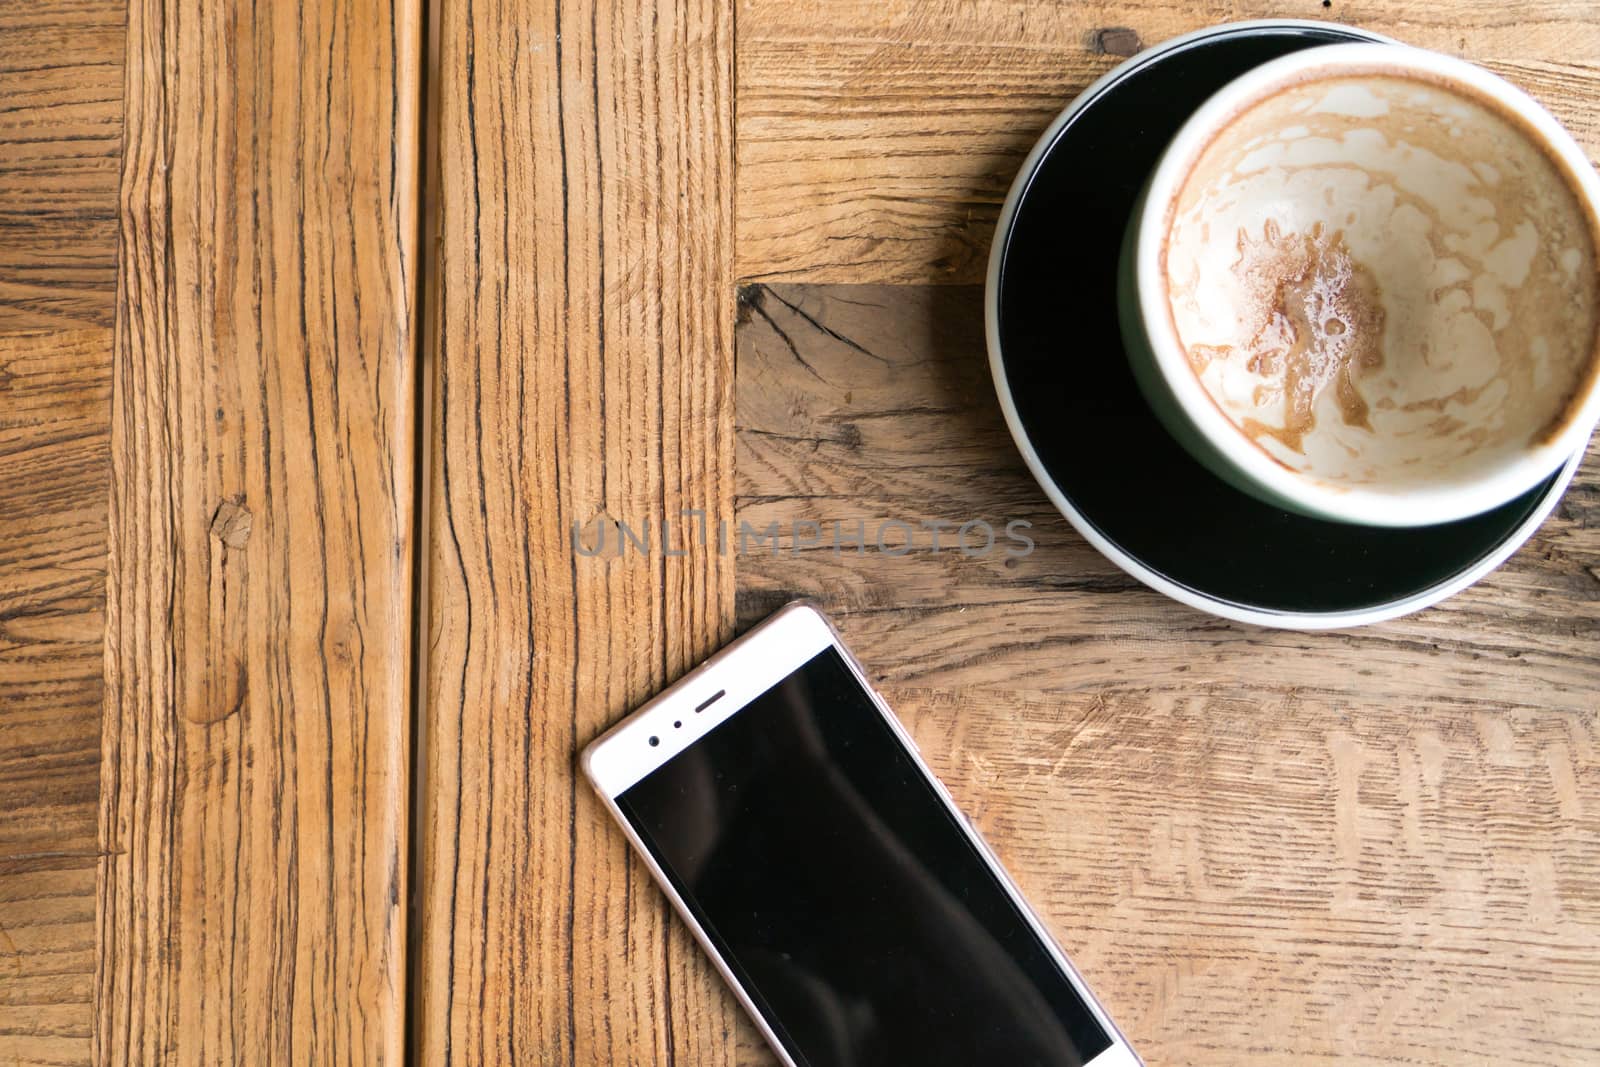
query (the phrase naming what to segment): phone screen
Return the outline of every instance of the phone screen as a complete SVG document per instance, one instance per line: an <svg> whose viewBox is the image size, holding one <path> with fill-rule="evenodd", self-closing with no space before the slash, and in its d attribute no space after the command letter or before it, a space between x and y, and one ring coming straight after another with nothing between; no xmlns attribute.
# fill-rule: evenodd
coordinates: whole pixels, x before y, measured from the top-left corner
<svg viewBox="0 0 1600 1067"><path fill-rule="evenodd" d="M616 800L793 1059L808 1065L947 1064L1069 1065L1088 1062L1113 1044L1109 1036L835 649L829 648L620 795Z"/></svg>

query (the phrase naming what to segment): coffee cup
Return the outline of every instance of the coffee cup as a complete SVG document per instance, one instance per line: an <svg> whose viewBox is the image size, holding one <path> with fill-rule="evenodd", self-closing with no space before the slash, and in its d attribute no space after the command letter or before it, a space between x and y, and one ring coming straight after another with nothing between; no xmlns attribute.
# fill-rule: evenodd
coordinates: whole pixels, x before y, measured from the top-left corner
<svg viewBox="0 0 1600 1067"><path fill-rule="evenodd" d="M1424 526L1479 514L1527 491L1559 469L1587 441L1600 413L1600 179L1570 135L1528 95L1472 63L1402 45L1354 43L1307 49L1257 67L1218 91L1179 130L1150 176L1126 232L1120 265L1118 310L1127 354L1141 391L1167 430L1210 471L1247 493L1288 510L1336 521L1378 526Z"/></svg>

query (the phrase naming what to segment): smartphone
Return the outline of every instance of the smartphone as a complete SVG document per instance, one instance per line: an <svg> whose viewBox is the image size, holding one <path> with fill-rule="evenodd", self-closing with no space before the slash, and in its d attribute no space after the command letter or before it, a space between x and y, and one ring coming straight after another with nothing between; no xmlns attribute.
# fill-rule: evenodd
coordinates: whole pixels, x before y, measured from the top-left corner
<svg viewBox="0 0 1600 1067"><path fill-rule="evenodd" d="M584 772L781 1061L793 1067L1090 1065L1124 1067L1141 1063L978 834L922 761L914 742L871 686L827 619L809 604L785 607L588 746L581 757Z"/></svg>

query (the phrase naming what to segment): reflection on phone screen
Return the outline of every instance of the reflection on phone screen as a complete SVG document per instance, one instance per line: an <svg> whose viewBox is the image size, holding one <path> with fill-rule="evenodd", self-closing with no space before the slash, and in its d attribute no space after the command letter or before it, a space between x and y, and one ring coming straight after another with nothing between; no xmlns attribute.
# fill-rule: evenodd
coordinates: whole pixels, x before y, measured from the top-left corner
<svg viewBox="0 0 1600 1067"><path fill-rule="evenodd" d="M1089 1061L1112 1041L836 651L829 648L616 799L794 1059L814 1065L940 1064L1073 1065Z"/></svg>

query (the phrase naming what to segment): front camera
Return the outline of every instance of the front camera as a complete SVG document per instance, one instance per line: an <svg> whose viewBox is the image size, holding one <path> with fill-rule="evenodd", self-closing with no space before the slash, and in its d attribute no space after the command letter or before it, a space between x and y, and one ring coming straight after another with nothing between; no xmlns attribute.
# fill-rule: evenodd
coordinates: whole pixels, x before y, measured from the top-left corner
<svg viewBox="0 0 1600 1067"><path fill-rule="evenodd" d="M659 737L655 736L651 736L649 739L649 744L653 747L658 746L660 742Z"/></svg>

